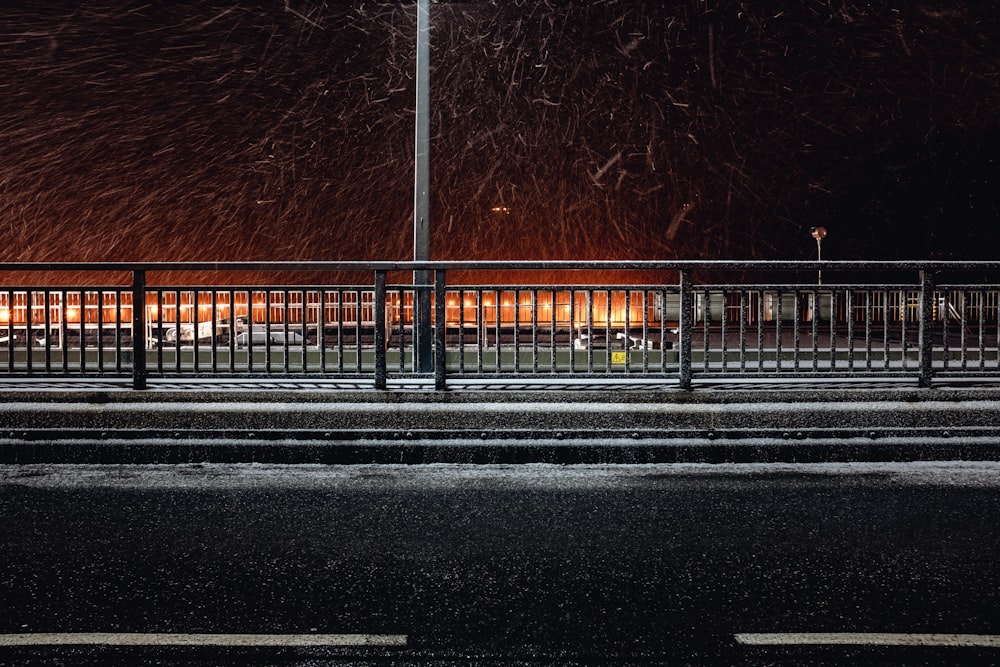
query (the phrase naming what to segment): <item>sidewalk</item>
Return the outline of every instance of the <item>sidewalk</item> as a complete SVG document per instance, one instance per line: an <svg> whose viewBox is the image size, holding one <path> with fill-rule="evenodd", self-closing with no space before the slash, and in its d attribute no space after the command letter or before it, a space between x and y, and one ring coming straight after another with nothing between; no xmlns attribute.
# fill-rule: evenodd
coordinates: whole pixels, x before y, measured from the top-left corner
<svg viewBox="0 0 1000 667"><path fill-rule="evenodd" d="M218 381L151 382L149 390L137 392L120 382L60 381L5 383L0 389L0 462L94 462L121 463L232 462L372 463L491 462L605 463L767 461L1000 460L1000 386L955 383L929 389L915 388L912 382L751 382L700 385L690 393L664 383L622 382L537 383L484 380L439 393L418 382L386 392L344 382Z"/></svg>

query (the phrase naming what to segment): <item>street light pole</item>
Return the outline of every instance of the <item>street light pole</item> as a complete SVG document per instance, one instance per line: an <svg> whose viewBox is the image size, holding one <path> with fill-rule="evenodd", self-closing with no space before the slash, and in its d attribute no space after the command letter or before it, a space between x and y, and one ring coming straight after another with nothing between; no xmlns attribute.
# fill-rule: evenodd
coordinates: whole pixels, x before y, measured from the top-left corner
<svg viewBox="0 0 1000 667"><path fill-rule="evenodd" d="M415 136L414 209L414 262L430 261L429 197L430 97L429 93L430 23L429 0L417 0ZM418 269L413 272L413 281L415 288L415 310L414 315L416 368L417 372L425 373L433 371L431 324L430 270Z"/></svg>
<svg viewBox="0 0 1000 667"><path fill-rule="evenodd" d="M816 239L817 247L817 259L820 263L822 259L821 247L822 241L827 235L827 231L825 227L820 226L818 227L812 227L810 231L812 237ZM818 269L818 285L822 285L822 273L821 269Z"/></svg>

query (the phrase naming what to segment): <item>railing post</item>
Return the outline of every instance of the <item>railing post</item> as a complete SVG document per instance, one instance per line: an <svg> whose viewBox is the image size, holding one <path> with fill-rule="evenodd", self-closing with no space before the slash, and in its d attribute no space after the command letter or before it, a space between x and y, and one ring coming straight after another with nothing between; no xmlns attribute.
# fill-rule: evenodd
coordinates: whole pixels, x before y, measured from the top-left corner
<svg viewBox="0 0 1000 667"><path fill-rule="evenodd" d="M446 389L446 331L447 327L446 314L446 271L436 268L434 285L435 299L435 338L434 361L435 390L442 391Z"/></svg>
<svg viewBox="0 0 1000 667"><path fill-rule="evenodd" d="M145 305L146 278L144 270L134 270L133 274L132 287L132 342L133 388L137 390L147 389L146 345L146 328Z"/></svg>
<svg viewBox="0 0 1000 667"><path fill-rule="evenodd" d="M680 374L680 389L687 390L692 390L692 329L693 325L692 298L692 289L690 271L681 268L679 282L680 295L679 304L679 338L680 350L679 354Z"/></svg>
<svg viewBox="0 0 1000 667"><path fill-rule="evenodd" d="M920 297L919 324L918 334L919 356L919 387L930 387L933 373L933 355L932 318L935 288L933 274L927 270L921 270L920 275L921 290Z"/></svg>
<svg viewBox="0 0 1000 667"><path fill-rule="evenodd" d="M378 269L375 273L374 293L375 357L375 389L384 390L387 386L387 331L388 313L386 307L386 272Z"/></svg>

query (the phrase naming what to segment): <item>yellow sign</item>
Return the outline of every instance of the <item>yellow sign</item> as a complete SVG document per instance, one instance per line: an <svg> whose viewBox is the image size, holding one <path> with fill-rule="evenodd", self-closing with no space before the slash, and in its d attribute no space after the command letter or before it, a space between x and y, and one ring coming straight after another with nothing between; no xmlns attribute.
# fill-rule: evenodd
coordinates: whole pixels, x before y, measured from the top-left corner
<svg viewBox="0 0 1000 667"><path fill-rule="evenodd" d="M612 351L611 354L611 360L612 364L626 364L626 357L627 353L623 351Z"/></svg>

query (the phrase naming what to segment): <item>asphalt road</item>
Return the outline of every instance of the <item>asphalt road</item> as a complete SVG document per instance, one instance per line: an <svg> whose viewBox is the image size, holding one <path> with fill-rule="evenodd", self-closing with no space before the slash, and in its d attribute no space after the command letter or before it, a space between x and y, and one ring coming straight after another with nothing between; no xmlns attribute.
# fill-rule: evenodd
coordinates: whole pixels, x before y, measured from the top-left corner
<svg viewBox="0 0 1000 667"><path fill-rule="evenodd" d="M93 466L0 465L0 665L156 664L169 665L484 664L960 664L1000 662L1000 463L563 466L283 466L261 465Z"/></svg>

